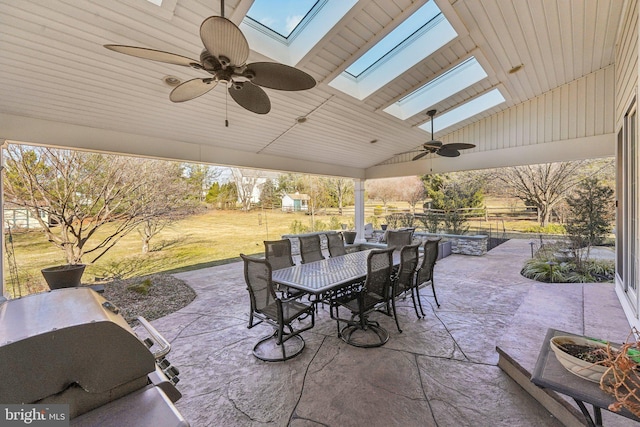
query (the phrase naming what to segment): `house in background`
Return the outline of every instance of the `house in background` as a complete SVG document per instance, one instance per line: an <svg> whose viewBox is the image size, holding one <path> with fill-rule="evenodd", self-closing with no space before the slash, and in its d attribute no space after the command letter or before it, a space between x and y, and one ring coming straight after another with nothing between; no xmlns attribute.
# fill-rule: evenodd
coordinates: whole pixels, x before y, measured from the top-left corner
<svg viewBox="0 0 640 427"><path fill-rule="evenodd" d="M3 207L4 213L3 217L5 230L9 227L12 231L18 229L23 230L41 229L42 227L37 218L35 218L32 211L24 207L16 205L10 202L5 202ZM44 209L40 208L38 211L42 219L48 223L48 212Z"/></svg>
<svg viewBox="0 0 640 427"><path fill-rule="evenodd" d="M285 193L281 199L283 212L297 212L301 211L305 212L308 211L308 203L310 199L310 195L297 193L290 195Z"/></svg>

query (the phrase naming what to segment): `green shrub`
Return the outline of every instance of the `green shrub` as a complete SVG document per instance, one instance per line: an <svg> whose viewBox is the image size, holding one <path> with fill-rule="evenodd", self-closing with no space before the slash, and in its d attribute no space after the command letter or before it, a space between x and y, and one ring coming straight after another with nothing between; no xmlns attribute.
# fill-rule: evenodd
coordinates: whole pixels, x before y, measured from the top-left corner
<svg viewBox="0 0 640 427"><path fill-rule="evenodd" d="M527 227L523 230L526 233L551 234L558 234L556 235L566 234L566 228L561 224L548 224L544 227L538 225L534 225Z"/></svg>
<svg viewBox="0 0 640 427"><path fill-rule="evenodd" d="M310 228L306 226L299 220L294 220L290 226L290 230L291 234L300 234L304 233L309 232Z"/></svg>
<svg viewBox="0 0 640 427"><path fill-rule="evenodd" d="M334 230L340 230L341 228L342 222L339 217L333 216L330 219L329 225L329 229Z"/></svg>
<svg viewBox="0 0 640 427"><path fill-rule="evenodd" d="M141 282L135 283L128 286L127 289L133 292L137 293L141 295L148 295L150 289L153 285L153 284L150 279L147 278Z"/></svg>
<svg viewBox="0 0 640 427"><path fill-rule="evenodd" d="M533 280L544 282L564 283L567 282L566 276L570 271L568 263L556 263L553 265L545 259L534 258L526 261L521 273L523 276Z"/></svg>
<svg viewBox="0 0 640 427"><path fill-rule="evenodd" d="M376 216L380 216L384 214L384 209L382 206L378 205L376 205L373 210L373 214Z"/></svg>

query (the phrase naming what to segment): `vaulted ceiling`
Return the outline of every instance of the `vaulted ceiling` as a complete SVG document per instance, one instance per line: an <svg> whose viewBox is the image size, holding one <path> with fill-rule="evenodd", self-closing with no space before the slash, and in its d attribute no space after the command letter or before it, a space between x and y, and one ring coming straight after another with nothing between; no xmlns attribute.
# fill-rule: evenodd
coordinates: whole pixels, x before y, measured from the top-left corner
<svg viewBox="0 0 640 427"><path fill-rule="evenodd" d="M198 59L202 46L198 30L205 17L221 14L219 0L163 0L161 7L144 0L0 0L0 139L209 163L344 176L359 178L423 173L436 162L439 170L496 166L513 160L490 161L508 152L509 144L499 142L495 132L478 131L509 116L513 128L524 126L533 101L541 118L563 108L543 99L549 94L578 94L568 107L590 101L606 106L603 122L591 131L571 133L560 130L546 138L542 130L521 145L548 147L543 143L593 138L607 142L605 149L592 151L594 155L611 153L613 141L613 102L605 93L611 85L616 43L623 5L622 0L434 0L458 35L435 52L411 66L400 60L393 66L401 71L399 76L361 100L329 85L337 76L426 2L422 0L353 0L353 6L292 65L312 75L318 83L315 88L295 93L266 89L273 107L267 115L254 114L236 105L221 87L193 100L174 104L167 99L172 88L163 81L166 76L176 76L183 81L204 76L201 71L180 66L144 60L109 51L102 46L109 43L148 47ZM410 161L414 154L395 155L416 148L431 139L431 134L418 126L429 122L425 110L438 109L436 118L497 88L506 101L435 133L434 137L447 142L472 142L476 147L451 160L442 158ZM471 56L477 58L488 76L402 120L383 110ZM226 0L225 16L240 26L253 0ZM279 60L252 49L248 62ZM568 161L575 153L560 150L551 157ZM325 0L325 8L337 7L342 0ZM594 98L580 99L585 90L595 92Z"/></svg>

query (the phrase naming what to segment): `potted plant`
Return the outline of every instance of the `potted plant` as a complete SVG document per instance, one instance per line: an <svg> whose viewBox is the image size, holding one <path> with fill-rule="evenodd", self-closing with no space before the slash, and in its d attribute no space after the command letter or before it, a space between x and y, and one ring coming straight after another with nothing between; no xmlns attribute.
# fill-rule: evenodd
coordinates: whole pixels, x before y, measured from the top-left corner
<svg viewBox="0 0 640 427"><path fill-rule="evenodd" d="M81 285L81 279L86 266L85 264L66 264L42 269L41 271L50 289L55 289L71 287L76 287Z"/></svg>

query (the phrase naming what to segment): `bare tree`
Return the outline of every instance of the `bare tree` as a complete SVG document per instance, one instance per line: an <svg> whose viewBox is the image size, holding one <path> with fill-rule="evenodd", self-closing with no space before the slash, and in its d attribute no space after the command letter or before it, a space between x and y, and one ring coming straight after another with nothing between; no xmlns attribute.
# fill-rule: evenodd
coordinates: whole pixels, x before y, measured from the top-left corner
<svg viewBox="0 0 640 427"><path fill-rule="evenodd" d="M530 206L534 206L537 210L539 224L544 227L549 222L552 209L565 198L569 190L584 178L583 174L579 173L585 162L580 161L576 162L564 162L522 166L505 168L497 174L497 178L512 188L515 192L516 196Z"/></svg>
<svg viewBox="0 0 640 427"><path fill-rule="evenodd" d="M199 200L199 195L203 192L197 187L193 187L193 181L183 178L183 169L178 163L156 160L144 160L139 166L137 173L145 187L140 193L144 207L144 219L137 229L142 241L142 253L149 253L151 239L157 235L167 226L194 211ZM189 197L189 189L193 193L194 197ZM198 167L199 172L205 170Z"/></svg>
<svg viewBox="0 0 640 427"><path fill-rule="evenodd" d="M326 182L330 193L335 199L337 203L338 207L339 215L343 215L343 207L345 203L348 199L353 197L354 187L353 180L345 178L329 178Z"/></svg>
<svg viewBox="0 0 640 427"><path fill-rule="evenodd" d="M238 198L242 206L243 210L248 212L250 210L254 195L254 192L258 186L262 177L262 172L257 170L249 169L231 168L232 174L236 186Z"/></svg>
<svg viewBox="0 0 640 427"><path fill-rule="evenodd" d="M398 186L398 178L388 178L386 179L378 179L366 181L366 189L368 196L368 198L382 201L385 210L389 201L395 200L399 200L401 197Z"/></svg>
<svg viewBox="0 0 640 427"><path fill-rule="evenodd" d="M426 197L426 193L424 183L418 176L407 176L399 179L397 184L401 194L402 200L406 201L411 207L413 215L415 213L415 207L418 202L423 201Z"/></svg>
<svg viewBox="0 0 640 427"><path fill-rule="evenodd" d="M7 199L30 210L41 226L49 241L65 252L68 264L80 264L85 255L92 254L92 262L98 260L124 236L152 215L146 204L153 190L159 197L165 190L148 179L155 179L153 174L140 174L142 159L67 150L61 150L10 144L7 149L5 190ZM106 224L110 224L106 232L98 233Z"/></svg>

